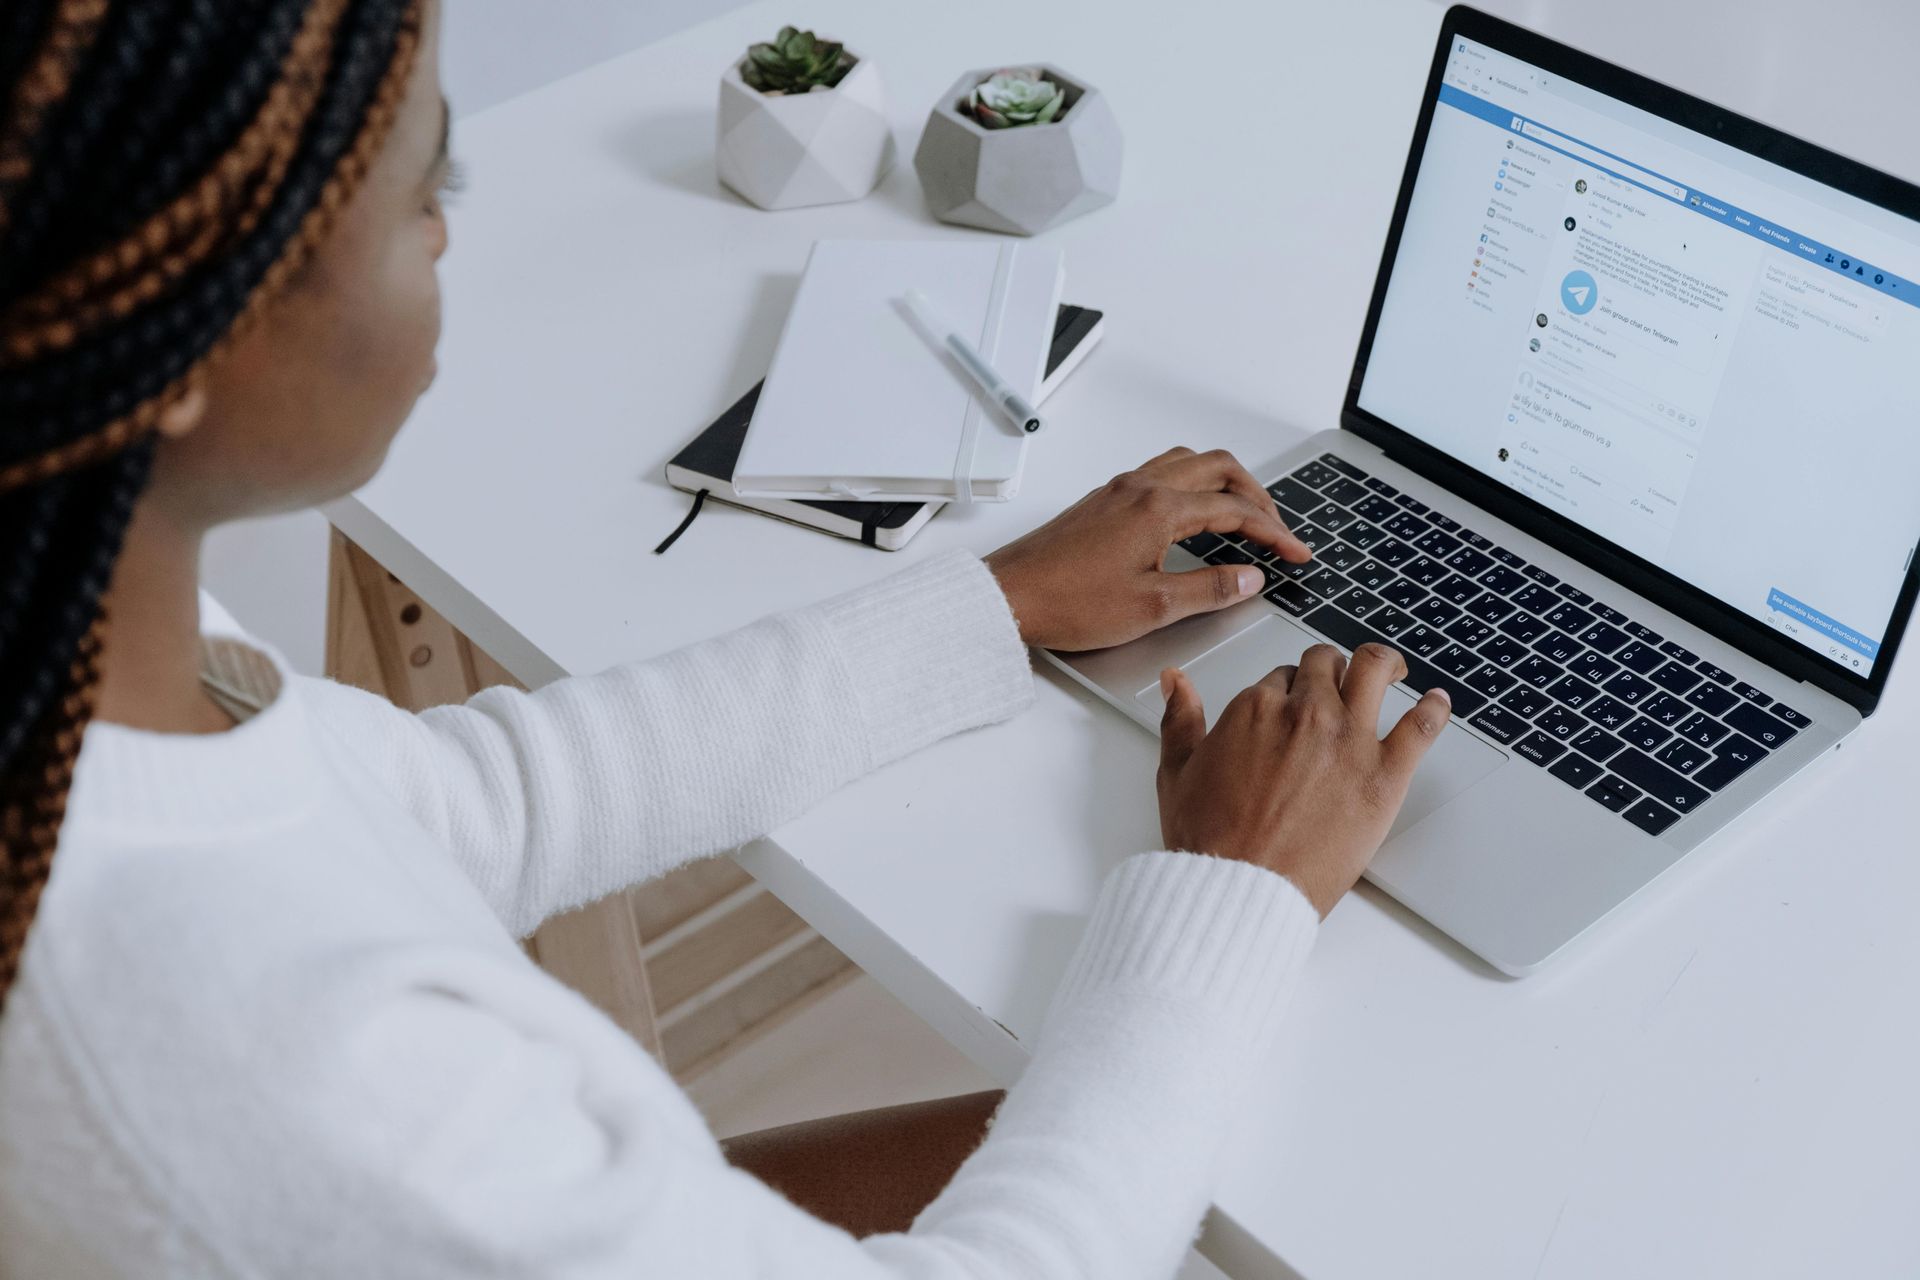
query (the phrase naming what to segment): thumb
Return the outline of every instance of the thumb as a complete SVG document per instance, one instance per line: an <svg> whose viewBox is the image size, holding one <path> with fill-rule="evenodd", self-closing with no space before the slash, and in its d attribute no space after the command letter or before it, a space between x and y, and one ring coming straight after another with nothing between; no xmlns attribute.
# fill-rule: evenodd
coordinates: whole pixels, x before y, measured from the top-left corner
<svg viewBox="0 0 1920 1280"><path fill-rule="evenodd" d="M1175 668L1169 668L1162 672L1161 683L1166 702L1161 727L1161 772L1163 776L1175 776L1182 770L1206 734L1204 709L1200 696L1185 673Z"/></svg>
<svg viewBox="0 0 1920 1280"><path fill-rule="evenodd" d="M1166 605L1163 623L1169 623L1193 615L1222 609L1258 594L1265 585L1265 574L1254 565L1218 565L1183 572L1163 573Z"/></svg>
<svg viewBox="0 0 1920 1280"><path fill-rule="evenodd" d="M1450 720L1451 700L1443 690L1436 688L1429 691L1401 717L1382 742L1382 755L1389 771L1397 778L1403 780L1410 778L1415 769Z"/></svg>

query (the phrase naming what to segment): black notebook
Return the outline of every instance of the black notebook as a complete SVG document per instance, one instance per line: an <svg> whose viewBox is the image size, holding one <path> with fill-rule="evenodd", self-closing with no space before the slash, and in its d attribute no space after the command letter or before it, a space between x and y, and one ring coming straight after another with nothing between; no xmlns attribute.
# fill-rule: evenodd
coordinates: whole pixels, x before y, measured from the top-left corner
<svg viewBox="0 0 1920 1280"><path fill-rule="evenodd" d="M871 502L742 498L731 485L733 470L763 384L758 383L667 464L665 477L673 487L735 506L888 550L900 549L945 504L936 502ZM1085 357L1102 337L1103 312L1064 304L1059 309L1040 396L1041 402ZM665 550L672 537L657 550Z"/></svg>

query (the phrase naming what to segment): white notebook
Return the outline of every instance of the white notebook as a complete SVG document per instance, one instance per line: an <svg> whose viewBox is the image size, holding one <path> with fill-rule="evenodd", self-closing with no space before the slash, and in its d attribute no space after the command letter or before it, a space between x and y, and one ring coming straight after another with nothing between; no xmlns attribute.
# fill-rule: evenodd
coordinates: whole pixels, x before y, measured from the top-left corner
<svg viewBox="0 0 1920 1280"><path fill-rule="evenodd" d="M1023 242L823 240L815 244L734 471L734 487L744 497L842 500L1005 501L1017 493L1028 438L991 408L949 356L938 351L908 322L899 299L918 288L1025 397L1038 399L1064 279L1061 252Z"/></svg>

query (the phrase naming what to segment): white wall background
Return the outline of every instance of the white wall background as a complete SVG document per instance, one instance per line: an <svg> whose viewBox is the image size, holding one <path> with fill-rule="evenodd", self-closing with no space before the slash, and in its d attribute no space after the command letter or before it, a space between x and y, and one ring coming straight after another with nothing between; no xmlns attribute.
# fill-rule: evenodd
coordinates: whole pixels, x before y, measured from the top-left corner
<svg viewBox="0 0 1920 1280"><path fill-rule="evenodd" d="M1920 179L1920 103L1908 63L1920 44L1920 0L1477 0L1479 6L1626 66L1914 180ZM456 114L470 114L741 5L742 0L446 0L444 75ZM325 526L318 514L254 522L220 531L209 541L204 581L242 623L283 650L298 669L317 673L322 663L325 596ZM1369 3L1365 0L1206 0L1212 3ZM1170 11L1141 24L1151 57L1155 27L1178 18ZM1147 7L1113 2L1114 21L1134 20L1126 10ZM801 0L790 19L805 24L805 3ZM879 3L930 3L934 0L875 0Z"/></svg>

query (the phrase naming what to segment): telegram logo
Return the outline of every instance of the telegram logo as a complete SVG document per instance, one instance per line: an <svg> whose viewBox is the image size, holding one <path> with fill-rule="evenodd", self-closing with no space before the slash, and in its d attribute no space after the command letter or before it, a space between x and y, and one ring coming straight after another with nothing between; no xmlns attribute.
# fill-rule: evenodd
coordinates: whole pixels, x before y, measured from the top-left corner
<svg viewBox="0 0 1920 1280"><path fill-rule="evenodd" d="M1564 308L1573 315L1585 315L1597 304L1597 286L1593 277L1585 271L1576 269L1565 277L1561 286L1561 301Z"/></svg>

